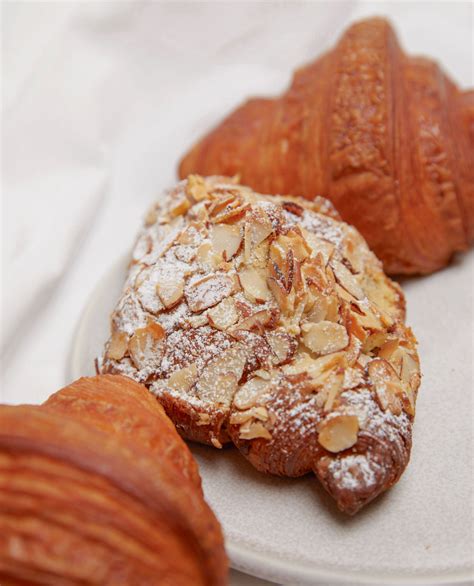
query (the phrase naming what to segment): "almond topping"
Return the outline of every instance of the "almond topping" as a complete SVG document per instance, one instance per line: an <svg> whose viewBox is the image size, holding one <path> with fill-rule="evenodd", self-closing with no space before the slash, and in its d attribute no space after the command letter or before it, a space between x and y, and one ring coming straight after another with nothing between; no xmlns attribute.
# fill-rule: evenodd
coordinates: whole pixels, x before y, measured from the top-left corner
<svg viewBox="0 0 474 586"><path fill-rule="evenodd" d="M207 315L210 325L215 328L224 331L237 322L239 315L233 298L231 297L225 299L217 305L208 311Z"/></svg>
<svg viewBox="0 0 474 586"><path fill-rule="evenodd" d="M243 385L238 390L234 398L234 405L239 409L247 409L254 406L258 401L261 395L263 395L269 387L269 381L257 377L255 377L250 379Z"/></svg>
<svg viewBox="0 0 474 586"><path fill-rule="evenodd" d="M356 278L341 262L332 259L331 264L331 268L333 269L336 280L341 286L353 296L357 299L363 299L365 295L363 290L359 284Z"/></svg>
<svg viewBox="0 0 474 586"><path fill-rule="evenodd" d="M200 176L196 175L190 175L187 180L186 191L189 196L193 198L196 203L208 197L208 193L204 179Z"/></svg>
<svg viewBox="0 0 474 586"><path fill-rule="evenodd" d="M229 261L236 254L240 247L242 239L240 226L236 225L217 224L212 227L212 234L211 239L214 252L223 256L224 260Z"/></svg>
<svg viewBox="0 0 474 586"><path fill-rule="evenodd" d="M268 300L271 298L271 294L266 282L265 278L259 270L252 267L248 267L239 272L239 280L246 296L250 301L257 302L263 302Z"/></svg>
<svg viewBox="0 0 474 586"><path fill-rule="evenodd" d="M107 357L113 360L120 360L126 354L128 345L128 336L125 332L115 331L112 335L107 351Z"/></svg>
<svg viewBox="0 0 474 586"><path fill-rule="evenodd" d="M189 201L186 197L182 198L172 203L169 212L169 217L172 218L185 214L188 209L189 209L191 205Z"/></svg>
<svg viewBox="0 0 474 586"><path fill-rule="evenodd" d="M359 422L357 416L353 415L337 415L322 422L319 428L318 442L328 451L335 453L348 449L356 444L359 430Z"/></svg>
<svg viewBox="0 0 474 586"><path fill-rule="evenodd" d="M174 306L183 298L184 292L184 279L178 275L173 278L159 280L156 286L156 290L159 297L164 306L168 309Z"/></svg>
<svg viewBox="0 0 474 586"><path fill-rule="evenodd" d="M133 362L138 369L147 367L152 368L156 368L160 366L165 350L166 333L162 326L158 323L154 322L150 322L146 327L137 329L134 334L130 339L128 343L129 352Z"/></svg>
<svg viewBox="0 0 474 586"><path fill-rule="evenodd" d="M197 368L195 363L174 372L168 379L166 383L168 387L180 391L188 392L196 381L197 379Z"/></svg>
<svg viewBox="0 0 474 586"><path fill-rule="evenodd" d="M187 285L184 292L188 305L192 312L200 312L208 308L216 305L231 294L234 284L232 279L228 275L216 273Z"/></svg>
<svg viewBox="0 0 474 586"><path fill-rule="evenodd" d="M385 359L376 358L369 363L368 368L369 377L375 388L377 398L381 408L384 410L390 409L395 415L399 415L402 410L402 406L400 398L403 394L401 383L396 373L391 365Z"/></svg>
<svg viewBox="0 0 474 586"><path fill-rule="evenodd" d="M272 361L276 365L283 365L290 361L296 350L298 343L295 337L291 336L285 332L281 331L269 331L266 335L267 340L271 348L274 355Z"/></svg>
<svg viewBox="0 0 474 586"><path fill-rule="evenodd" d="M230 406L247 361L247 355L244 347L240 344L236 344L222 353L206 365L198 381L197 386L198 396L204 401L214 403L218 403L226 407Z"/></svg>
<svg viewBox="0 0 474 586"><path fill-rule="evenodd" d="M250 440L259 438L268 439L272 438L271 434L265 426L259 422L255 422L249 421L240 427L239 436L241 439Z"/></svg>
<svg viewBox="0 0 474 586"><path fill-rule="evenodd" d="M244 255L247 262L251 260L252 251L272 233L273 229L272 223L264 210L259 207L255 207L250 214L246 215L245 228L245 238Z"/></svg>
<svg viewBox="0 0 474 586"><path fill-rule="evenodd" d="M344 326L333 322L324 321L314 324L311 323L302 325L303 337L303 343L313 352L323 355L333 353L346 347L349 343L349 337Z"/></svg>

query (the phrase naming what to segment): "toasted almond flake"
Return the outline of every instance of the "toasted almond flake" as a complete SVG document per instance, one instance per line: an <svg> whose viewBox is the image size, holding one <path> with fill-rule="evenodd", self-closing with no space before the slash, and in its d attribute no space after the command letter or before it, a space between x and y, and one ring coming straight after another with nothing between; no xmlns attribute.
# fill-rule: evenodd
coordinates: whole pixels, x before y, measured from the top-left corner
<svg viewBox="0 0 474 586"><path fill-rule="evenodd" d="M341 391L342 389L343 377L343 373L335 372L330 376L328 380L325 384L327 388L327 397L324 405L324 409L327 413L333 409L336 399Z"/></svg>
<svg viewBox="0 0 474 586"><path fill-rule="evenodd" d="M199 264L208 270L214 270L218 268L219 264L222 260L222 256L216 253L210 241L206 240L198 246L196 253L196 259Z"/></svg>
<svg viewBox="0 0 474 586"><path fill-rule="evenodd" d="M139 370L146 367L153 368L157 368L160 364L165 351L165 347L166 335L165 331L161 325L155 322L150 322L145 328L138 328L128 342L128 348L132 361Z"/></svg>
<svg viewBox="0 0 474 586"><path fill-rule="evenodd" d="M369 377L375 388L377 398L381 408L384 410L390 409L395 415L399 415L402 410L402 404L400 399L403 394L403 390L401 382L392 366L385 359L376 358L369 363L368 368Z"/></svg>
<svg viewBox="0 0 474 586"><path fill-rule="evenodd" d="M205 181L201 176L195 175L190 175L187 180L186 189L187 194L196 202L198 202L208 197L208 192L207 187Z"/></svg>
<svg viewBox="0 0 474 586"><path fill-rule="evenodd" d="M267 280L268 287L275 299L281 311L285 314L290 314L294 310L295 296L295 291L287 292L282 284L273 277L269 277Z"/></svg>
<svg viewBox="0 0 474 586"><path fill-rule="evenodd" d="M239 313L235 305L235 300L231 297L225 299L207 312L209 323L214 328L224 331L236 323L239 317Z"/></svg>
<svg viewBox="0 0 474 586"><path fill-rule="evenodd" d="M184 292L185 297L189 307L192 312L200 312L208 308L216 305L231 294L234 286L233 280L225 274L219 273L210 275L192 283L187 285Z"/></svg>
<svg viewBox="0 0 474 586"><path fill-rule="evenodd" d="M239 249L242 241L241 230L240 226L236 225L217 224L212 227L211 238L213 251L217 254L222 256L227 261L231 260Z"/></svg>
<svg viewBox="0 0 474 586"><path fill-rule="evenodd" d="M249 380L239 388L234 398L234 405L239 409L247 409L254 406L262 395L269 389L269 381L258 377L254 377Z"/></svg>
<svg viewBox="0 0 474 586"><path fill-rule="evenodd" d="M271 374L269 371L261 369L260 369L253 371L253 375L257 377L261 378L265 380L270 380L271 378Z"/></svg>
<svg viewBox="0 0 474 586"><path fill-rule="evenodd" d="M378 357L383 358L389 361L393 354L399 346L399 339L387 339L380 348L378 355Z"/></svg>
<svg viewBox="0 0 474 586"><path fill-rule="evenodd" d="M373 352L374 349L383 347L385 343L386 343L388 339L388 334L385 332L379 331L372 334L367 337L363 344L362 351L367 354ZM355 319L358 319L359 315L355 315ZM357 322L360 324L360 321Z"/></svg>
<svg viewBox="0 0 474 586"><path fill-rule="evenodd" d="M365 296L364 292L362 288L359 284L356 277L340 262L333 259L330 264L337 282L348 292L357 299L363 299Z"/></svg>
<svg viewBox="0 0 474 586"><path fill-rule="evenodd" d="M164 306L168 309L174 306L179 302L180 302L184 295L184 280L181 276L177 275L174 278L160 279L156 286L156 290L159 297Z"/></svg>
<svg viewBox="0 0 474 586"><path fill-rule="evenodd" d="M335 249L335 245L328 241L318 237L313 233L305 229L302 229L302 233L306 241L310 247L312 252L312 256L316 256L319 252L322 256L324 266L326 266L331 258L333 253Z"/></svg>
<svg viewBox="0 0 474 586"><path fill-rule="evenodd" d="M189 201L186 197L184 197L176 201L173 201L170 207L169 212L169 217L174 218L185 214L191 205Z"/></svg>
<svg viewBox="0 0 474 586"><path fill-rule="evenodd" d="M238 382L242 376L247 359L247 352L245 348L242 344L238 343L223 352L206 365L197 383L197 392L199 397L206 402L217 403L227 407L231 404L233 398L238 386Z"/></svg>
<svg viewBox="0 0 474 586"><path fill-rule="evenodd" d="M283 331L270 331L266 333L266 338L271 348L274 356L271 362L275 365L283 365L290 361L296 350L298 344L296 338Z"/></svg>
<svg viewBox="0 0 474 586"><path fill-rule="evenodd" d="M195 328L197 328L208 324L208 318L206 313L198 315L193 315L189 316L186 320L190 327Z"/></svg>
<svg viewBox="0 0 474 586"><path fill-rule="evenodd" d="M337 323L326 321L322 321L316 324L310 323L302 324L303 337L302 341L313 352L323 355L339 351L346 347L349 343L349 337L345 327Z"/></svg>
<svg viewBox="0 0 474 586"><path fill-rule="evenodd" d="M253 407L244 411L235 412L230 416L229 422L231 425L235 424L240 425L251 419L256 419L262 421L266 421L270 418L268 412L266 408L262 406Z"/></svg>
<svg viewBox="0 0 474 586"><path fill-rule="evenodd" d="M306 314L305 319L309 322L316 323L325 320L328 312L330 301L335 298L324 295L313 286L310 290L310 295L312 303L310 311Z"/></svg>
<svg viewBox="0 0 474 586"><path fill-rule="evenodd" d="M274 316L270 310L261 310L240 321L235 327L236 330L249 330L247 331L257 330L263 333L264 328L272 324Z"/></svg>
<svg viewBox="0 0 474 586"><path fill-rule="evenodd" d="M251 302L263 302L271 299L271 294L266 282L265 276L259 270L252 267L248 267L239 272L239 279L245 295Z"/></svg>
<svg viewBox="0 0 474 586"><path fill-rule="evenodd" d="M273 225L265 211L259 207L255 207L246 217L244 231L245 236L244 241L244 256L247 263L251 260L252 253L256 247L272 234L273 230Z"/></svg>
<svg viewBox="0 0 474 586"><path fill-rule="evenodd" d="M357 416L353 415L342 415L342 414L327 419L322 422L319 428L318 442L327 450L333 453L337 453L350 448L357 443L359 427L359 422Z"/></svg>
<svg viewBox="0 0 474 586"><path fill-rule="evenodd" d="M239 433L239 437L246 440L261 439L270 439L272 438L271 434L267 428L263 424L259 422L255 422L247 421L244 425L240 427Z"/></svg>
<svg viewBox="0 0 474 586"><path fill-rule="evenodd" d="M124 332L118 331L114 331L111 337L109 345L107 349L107 357L113 360L120 360L126 354L128 345L128 335Z"/></svg>
<svg viewBox="0 0 474 586"><path fill-rule="evenodd" d="M195 363L176 371L168 378L167 382L167 386L179 391L188 392L197 380L197 368Z"/></svg>
<svg viewBox="0 0 474 586"><path fill-rule="evenodd" d="M199 414L198 419L196 423L198 426L202 426L210 424L211 418L209 413L202 412L200 413Z"/></svg>
<svg viewBox="0 0 474 586"><path fill-rule="evenodd" d="M215 437L213 437L215 436L211 437L211 442L214 447L218 449L222 449L223 447L222 443Z"/></svg>

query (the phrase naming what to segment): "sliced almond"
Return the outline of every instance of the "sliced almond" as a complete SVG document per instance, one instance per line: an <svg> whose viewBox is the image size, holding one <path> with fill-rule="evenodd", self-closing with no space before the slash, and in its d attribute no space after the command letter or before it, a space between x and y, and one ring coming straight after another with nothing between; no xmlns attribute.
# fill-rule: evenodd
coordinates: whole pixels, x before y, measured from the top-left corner
<svg viewBox="0 0 474 586"><path fill-rule="evenodd" d="M197 368L195 363L174 372L168 379L166 384L173 389L184 392L188 392L196 381L197 379Z"/></svg>
<svg viewBox="0 0 474 586"><path fill-rule="evenodd" d="M138 369L147 368L155 368L159 367L165 351L166 335L165 331L161 325L155 322L150 322L146 327L137 329L134 334L130 339L128 343L128 348L132 361Z"/></svg>
<svg viewBox="0 0 474 586"><path fill-rule="evenodd" d="M281 281L271 275L267 280L268 287L275 299L281 311L285 314L291 314L294 310L296 298L295 291L293 290L288 293Z"/></svg>
<svg viewBox="0 0 474 586"><path fill-rule="evenodd" d="M273 226L271 220L263 209L259 207L255 207L246 217L245 222L244 235L245 233L244 248L244 254L246 262L250 261L253 252L256 247L272 234L273 230Z"/></svg>
<svg viewBox="0 0 474 586"><path fill-rule="evenodd" d="M296 350L298 344L296 338L283 331L270 331L266 333L266 337L274 355L272 361L276 365L282 365L288 363L292 358Z"/></svg>
<svg viewBox="0 0 474 586"><path fill-rule="evenodd" d="M233 298L231 297L225 299L206 313L211 326L217 329L224 331L236 323L239 317L239 313L237 309Z"/></svg>
<svg viewBox="0 0 474 586"><path fill-rule="evenodd" d="M159 280L156 286L156 290L159 297L164 306L168 309L176 305L184 297L184 279L179 275L177 275L173 278L163 278Z"/></svg>
<svg viewBox="0 0 474 586"><path fill-rule="evenodd" d="M284 373L288 375L296 375L305 373L314 380L314 383L323 384L332 371L339 369L343 369L347 366L344 352L340 352L331 354L317 358L314 358L308 354L304 353L298 353L296 359L283 367Z"/></svg>
<svg viewBox="0 0 474 586"><path fill-rule="evenodd" d="M264 302L271 299L271 294L267 284L266 279L262 271L253 267L248 267L240 271L238 276L242 287L247 298L253 302Z"/></svg>
<svg viewBox="0 0 474 586"><path fill-rule="evenodd" d="M271 325L274 321L274 313L269 310L262 310L255 313L244 319L237 324L235 329L251 331L255 329L256 330L263 333L264 327Z"/></svg>
<svg viewBox="0 0 474 586"><path fill-rule="evenodd" d="M396 339L387 339L380 348L377 356L386 360L390 360L391 356L392 356L399 346L399 340L395 338Z"/></svg>
<svg viewBox="0 0 474 586"><path fill-rule="evenodd" d="M239 435L240 439L249 440L258 439L258 438L271 440L272 436L268 429L261 423L259 422L248 421L248 422L241 426L239 430Z"/></svg>
<svg viewBox="0 0 474 586"><path fill-rule="evenodd" d="M204 401L214 403L218 403L226 407L230 406L247 361L247 354L245 349L240 343L235 345L221 353L218 357L212 360L204 369L197 383L197 387L198 396Z"/></svg>
<svg viewBox="0 0 474 586"><path fill-rule="evenodd" d="M343 379L343 374L338 372L334 372L329 378L325 384L327 389L327 393L326 400L324 406L324 411L328 412L332 410L335 404L337 398L342 389Z"/></svg>
<svg viewBox="0 0 474 586"><path fill-rule="evenodd" d="M243 385L239 389L235 395L234 400L234 405L239 409L247 409L254 406L262 395L269 389L269 381L259 377L255 377L250 379Z"/></svg>
<svg viewBox="0 0 474 586"><path fill-rule="evenodd" d="M357 443L359 427L359 421L356 415L345 415L341 414L327 419L320 424L319 429L318 442L327 450L333 453L337 453L350 448Z"/></svg>
<svg viewBox="0 0 474 586"><path fill-rule="evenodd" d="M209 413L202 412L200 413L199 414L198 419L196 423L197 426L200 426L209 425L211 418Z"/></svg>
<svg viewBox="0 0 474 586"><path fill-rule="evenodd" d="M261 421L267 421L269 417L268 412L266 408L262 406L253 407L244 411L233 412L228 422L232 425L240 425L251 419L257 419Z"/></svg>
<svg viewBox="0 0 474 586"><path fill-rule="evenodd" d="M356 277L340 262L333 259L330 264L331 268L332 268L337 282L347 291L353 296L357 299L363 299L365 296L364 292L362 288L358 282Z"/></svg>
<svg viewBox="0 0 474 586"><path fill-rule="evenodd" d="M212 246L215 253L222 256L227 261L234 257L241 245L242 239L240 226L236 225L217 224L212 227L211 238Z"/></svg>
<svg viewBox="0 0 474 586"><path fill-rule="evenodd" d="M335 249L335 245L328 241L318 237L317 235L305 229L302 229L302 233L306 241L310 247L312 251L312 255L314 256L319 253L321 253L324 262L324 266L327 265Z"/></svg>
<svg viewBox="0 0 474 586"><path fill-rule="evenodd" d="M128 335L124 332L118 331L114 331L111 337L107 350L107 358L114 360L121 360L127 351L128 343Z"/></svg>
<svg viewBox="0 0 474 586"><path fill-rule="evenodd" d="M402 404L400 399L403 394L402 386L400 380L391 365L385 359L376 358L369 363L368 368L369 377L375 388L377 398L381 408L384 410L390 409L395 415L399 415L402 410Z"/></svg>
<svg viewBox="0 0 474 586"><path fill-rule="evenodd" d="M170 218L178 217L179 216L185 214L187 210L191 207L189 200L185 197L183 197L174 201L173 201L170 207L168 214Z"/></svg>
<svg viewBox="0 0 474 586"><path fill-rule="evenodd" d="M190 175L187 180L186 189L187 194L195 201L198 202L208 197L208 192L206 184L204 180L201 176L195 175Z"/></svg>
<svg viewBox="0 0 474 586"><path fill-rule="evenodd" d="M199 264L203 267L208 270L213 270L217 269L218 265L222 260L222 256L216 253L211 242L207 240L199 245L196 252L196 259Z"/></svg>
<svg viewBox="0 0 474 586"><path fill-rule="evenodd" d="M303 334L303 343L312 351L321 355L329 354L344 349L349 343L349 337L345 327L337 323L326 321L322 321L315 324L311 323L307 324L303 324L302 328Z"/></svg>
<svg viewBox="0 0 474 586"><path fill-rule="evenodd" d="M192 312L200 312L208 308L216 305L231 294L233 290L234 284L233 280L226 274L216 273L187 285L184 292L188 305Z"/></svg>

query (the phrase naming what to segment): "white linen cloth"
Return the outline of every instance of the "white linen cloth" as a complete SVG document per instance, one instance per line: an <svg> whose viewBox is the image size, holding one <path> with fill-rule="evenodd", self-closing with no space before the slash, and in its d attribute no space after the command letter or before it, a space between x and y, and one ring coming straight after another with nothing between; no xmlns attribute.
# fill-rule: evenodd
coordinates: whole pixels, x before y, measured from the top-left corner
<svg viewBox="0 0 474 586"><path fill-rule="evenodd" d="M306 3L84 2L14 2L2 4L2 244L1 402L40 402L66 383L65 369L72 336L83 307L97 281L119 255L131 246L142 215L161 190L176 180L176 163L194 140L249 95L275 94L288 84L292 70L331 46L351 20L375 14L387 14L395 25L404 48L411 53L427 54L441 61L456 82L465 87L473 85L473 11L471 2L417 2L379 3L331 1ZM241 585L258 583L236 574L233 583Z"/></svg>

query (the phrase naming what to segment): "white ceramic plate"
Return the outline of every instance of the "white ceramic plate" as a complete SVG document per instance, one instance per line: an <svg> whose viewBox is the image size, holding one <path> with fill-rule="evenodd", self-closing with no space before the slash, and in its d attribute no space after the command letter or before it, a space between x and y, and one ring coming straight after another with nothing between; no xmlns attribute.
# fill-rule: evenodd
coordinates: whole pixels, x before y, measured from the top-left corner
<svg viewBox="0 0 474 586"><path fill-rule="evenodd" d="M206 497L223 525L232 566L250 574L282 583L301 584L327 584L331 581L408 584L462 582L471 583L473 568L473 464L472 384L473 378L473 275L474 257L472 253L449 268L432 276L404 281L409 311L408 321L419 339L424 376L419 397L411 463L397 486L352 519L337 513L331 501L311 476L296 480L275 478L258 473L233 449L216 450L196 444L191 448L200 465ZM69 381L94 372L93 359L99 354L108 334L109 315L119 296L125 274L126 258L114 265L100 282L84 310L73 344L68 375Z"/></svg>

